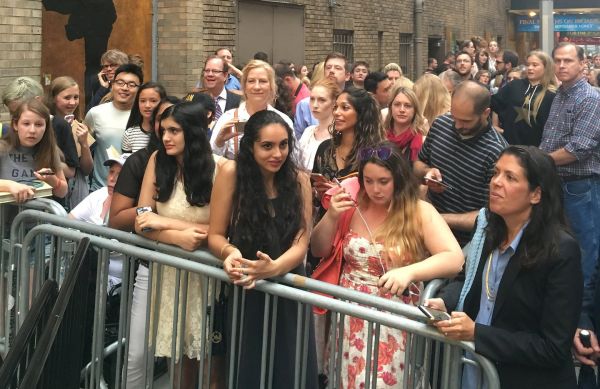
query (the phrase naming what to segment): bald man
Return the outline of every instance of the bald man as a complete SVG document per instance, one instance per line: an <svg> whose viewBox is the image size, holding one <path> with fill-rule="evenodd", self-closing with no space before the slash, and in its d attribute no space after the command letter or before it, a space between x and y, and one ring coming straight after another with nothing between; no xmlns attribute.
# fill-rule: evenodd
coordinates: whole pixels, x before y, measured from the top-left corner
<svg viewBox="0 0 600 389"><path fill-rule="evenodd" d="M486 88L474 81L464 81L455 88L451 103L451 112L437 118L433 123L419 155L419 160L414 162L414 172L428 187L428 196L435 208L441 213L462 246L468 243L478 211L487 204L489 182L493 174L494 165L500 153L507 145L506 141L491 125L489 120L490 110L490 94Z"/></svg>

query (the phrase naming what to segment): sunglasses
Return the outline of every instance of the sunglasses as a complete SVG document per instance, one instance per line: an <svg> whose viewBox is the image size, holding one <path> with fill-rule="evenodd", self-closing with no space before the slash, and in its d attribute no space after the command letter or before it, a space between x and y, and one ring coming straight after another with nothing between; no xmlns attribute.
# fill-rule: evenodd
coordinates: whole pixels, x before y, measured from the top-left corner
<svg viewBox="0 0 600 389"><path fill-rule="evenodd" d="M366 148L362 148L358 151L359 159L363 161L373 158L377 158L381 160L387 160L391 156L392 152L391 147L385 146L379 146L381 147Z"/></svg>

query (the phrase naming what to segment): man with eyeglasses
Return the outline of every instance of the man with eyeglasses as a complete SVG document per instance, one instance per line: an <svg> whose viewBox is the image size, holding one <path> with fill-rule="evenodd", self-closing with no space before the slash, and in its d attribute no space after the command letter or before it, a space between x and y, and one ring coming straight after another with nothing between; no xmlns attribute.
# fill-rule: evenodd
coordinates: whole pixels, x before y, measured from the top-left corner
<svg viewBox="0 0 600 389"><path fill-rule="evenodd" d="M472 79L472 75L473 63L471 56L467 53L462 52L456 56L455 65L455 70L461 77L464 81Z"/></svg>
<svg viewBox="0 0 600 389"><path fill-rule="evenodd" d="M111 88L113 100L92 108L86 115L85 122L96 139L94 157L94 166L91 189L93 191L106 186L106 180L109 168L103 165L108 158L106 150L112 146L118 150L122 149L121 142L138 88L143 81L143 72L139 66L132 64L125 64L116 69Z"/></svg>
<svg viewBox="0 0 600 389"><path fill-rule="evenodd" d="M118 67L129 62L129 58L127 54L117 49L110 49L103 54L101 58L101 70L97 75L97 79L89 83L91 87L91 96L88 100L87 91L88 84L86 79L86 111L100 104L103 98L110 92L111 88L110 84L114 78L115 72Z"/></svg>
<svg viewBox="0 0 600 389"><path fill-rule="evenodd" d="M206 60L204 65L202 81L203 87L198 92L208 94L215 102L215 112L213 120L216 122L222 114L228 110L233 109L238 107L241 101L241 96L231 92L224 87L229 74L229 65L226 60L216 55L211 55Z"/></svg>

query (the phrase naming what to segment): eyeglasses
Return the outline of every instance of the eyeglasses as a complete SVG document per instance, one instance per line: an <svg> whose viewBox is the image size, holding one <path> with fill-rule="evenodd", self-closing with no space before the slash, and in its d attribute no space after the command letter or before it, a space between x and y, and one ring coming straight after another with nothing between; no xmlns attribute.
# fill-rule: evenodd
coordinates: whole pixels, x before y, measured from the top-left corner
<svg viewBox="0 0 600 389"><path fill-rule="evenodd" d="M392 152L391 147L385 146L379 146L381 147L367 148L363 148L359 149L358 153L360 161L364 161L375 157L381 160L387 160L391 156Z"/></svg>
<svg viewBox="0 0 600 389"><path fill-rule="evenodd" d="M132 81L128 82L126 82L120 79L119 80L115 80L114 83L117 86L121 88L127 87L129 89L134 89L140 86L139 85Z"/></svg>
<svg viewBox="0 0 600 389"><path fill-rule="evenodd" d="M102 64L101 67L102 69L106 69L110 68L111 69L116 68L119 66L116 64L112 64L112 63L110 64Z"/></svg>
<svg viewBox="0 0 600 389"><path fill-rule="evenodd" d="M226 73L222 70L206 69L204 69L203 72L205 74L216 74L214 75L221 73Z"/></svg>

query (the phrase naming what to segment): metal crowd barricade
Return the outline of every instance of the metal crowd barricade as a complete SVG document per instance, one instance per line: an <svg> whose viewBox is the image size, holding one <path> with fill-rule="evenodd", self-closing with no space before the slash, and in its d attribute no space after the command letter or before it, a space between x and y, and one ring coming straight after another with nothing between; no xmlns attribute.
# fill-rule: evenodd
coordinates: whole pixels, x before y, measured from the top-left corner
<svg viewBox="0 0 600 389"><path fill-rule="evenodd" d="M116 368L114 374L114 388L125 388L129 326L135 262L138 258L149 261L149 279L155 281L156 288L160 290L161 277L155 277L163 266L175 267L177 274L176 301L180 290L186 291L188 274L201 274L203 298L201 332L203 339L213 332L214 310L208 310L217 289L217 282L228 282L227 276L220 267L221 262L206 252L199 251L191 253L174 247L160 244L132 234L92 225L37 211L25 211L18 215L13 224L14 245L20 245L22 254L26 252L39 236L50 235L65 248L67 243L76 242L84 236L90 237L92 246L99 250L95 305L94 332L91 361L84 373L86 387L99 388L103 379L103 357L110 352L116 353ZM458 387L463 364L460 354L451 358L446 350L470 351L483 372L483 381L491 389L500 387L495 366L486 359L476 354L472 342L452 342L423 322L424 318L415 307L327 284L293 274L276 278L277 282L259 281L255 289L265 294L265 299L274 302L275 311L278 299L284 298L298 302L297 345L296 361L305 361L306 352L301 352L306 341L307 325L312 305L324 307L332 311L331 334L343 333L344 317L350 316L366 320L369 330L368 357L374 364L368 364L366 387L376 388L378 338L382 326L399 329L408 334L405 358L404 387L434 387L449 388ZM123 287L117 342L104 347L104 313L106 302L106 283L109 251L117 251L129 257L123 267ZM205 341L199 354L198 380L200 387L208 387L211 381L212 343ZM341 376L340 365L342 357L339 344L341 337L332 337L329 360L331 388L339 386ZM147 387L153 388L154 349L156 344L156 324L151 331L147 328L145 354ZM262 382L268 384L273 372L270 370L274 356L265 336L263 340L261 371ZM181 311L174 309L173 333L181 332L181 323L185 323L186 306ZM46 222L32 229L22 240L17 239L27 221ZM227 358L230 365L235 366L238 345L231 342L228 346ZM183 337L173 336L171 340L171 355L177 355L182 348ZM303 363L297 363L295 387L302 388ZM28 297L19 300L19 315L26 315L28 307ZM241 288L235 287L229 297L235 301L245 298ZM157 323L157 309L147 310L147 322ZM175 358L170 359L170 372L181 372L181 364L175 365ZM234 387L234 369L229 369L227 379L229 387ZM147 302L149 307L161 302L152 299L149 292ZM311 292L318 291L336 297L332 299ZM20 291L26 294L31 287L22 285ZM235 314L228 321L245 320ZM432 293L436 288L430 287L424 294ZM170 374L172 387L175 374ZM60 250L55 250L56 256L61 257ZM438 358L443 349L444 358ZM266 317L273 312L265 312ZM267 334L267 327L262 330Z"/></svg>
<svg viewBox="0 0 600 389"><path fill-rule="evenodd" d="M8 343L10 338L15 332L10 330L15 328L14 319L14 310L10 311L10 306L15 305L19 294L19 279L20 273L17 267L19 263L20 246L11 242L22 241L26 229L24 224L16 240L11 238L10 234L15 216L27 210L36 210L64 218L67 214L63 207L51 199L38 198L19 205L8 203L0 204L0 235L2 239L2 249L0 253L0 294L0 310L3 314L0 320L0 354L5 355L8 349ZM43 257L46 250L54 250L54 242L47 243L40 240L37 244L35 255ZM38 280L38 290L42 285L44 280L41 276ZM34 219L30 223L38 223ZM26 284L31 283L28 278Z"/></svg>

